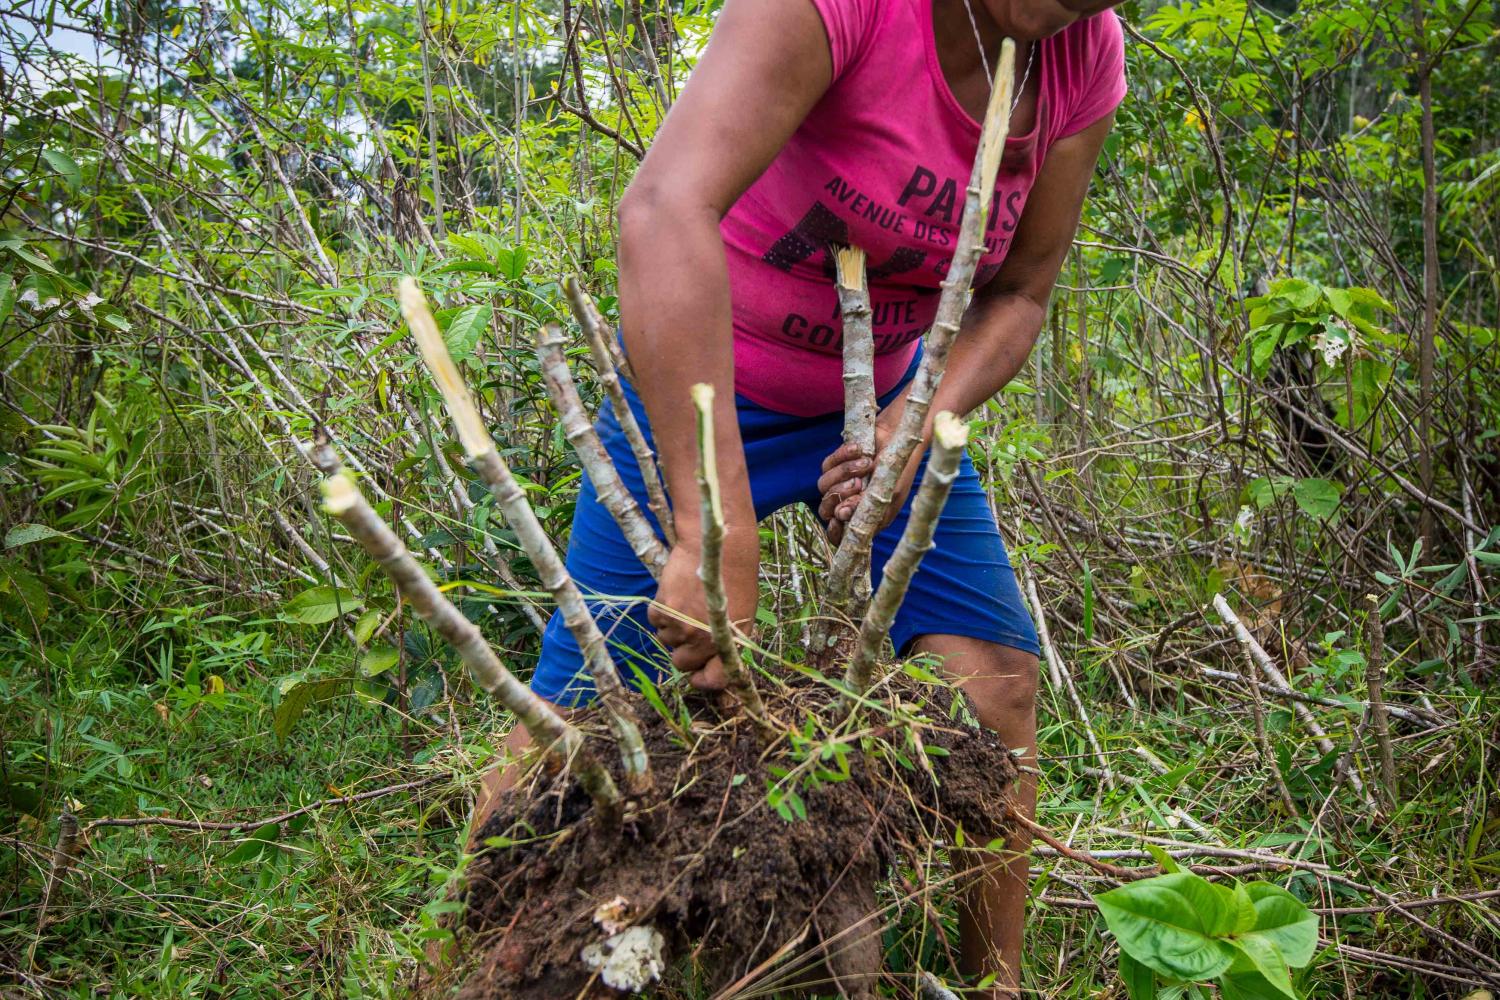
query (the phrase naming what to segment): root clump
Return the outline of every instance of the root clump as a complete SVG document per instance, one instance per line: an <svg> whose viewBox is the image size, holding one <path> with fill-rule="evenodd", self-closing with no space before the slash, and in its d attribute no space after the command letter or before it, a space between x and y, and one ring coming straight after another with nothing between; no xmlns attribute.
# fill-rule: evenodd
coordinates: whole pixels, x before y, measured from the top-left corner
<svg viewBox="0 0 1500 1000"><path fill-rule="evenodd" d="M967 845L983 845L1010 832L1004 796L1018 773L1013 758L992 732L948 719L946 711L913 709L926 694L963 698L948 688L921 688L905 678L885 689L896 715L869 714L860 733L818 733L809 725L767 747L742 715L684 732L642 703L642 733L656 773L656 796L621 823L601 823L575 782L543 778L531 794L513 794L485 824L480 841L490 843L470 865L461 936L466 974L459 996L471 1000L619 995L599 983L579 955L629 925L650 925L664 936L666 961L690 955L710 988L721 988L801 950L820 949L827 968L808 976L834 980L848 997L872 996L881 958L876 885L898 856L926 857L933 840L949 844L961 826ZM841 719L835 693L805 680L766 699L772 715L783 720ZM695 717L712 718L712 711L697 707Z"/></svg>

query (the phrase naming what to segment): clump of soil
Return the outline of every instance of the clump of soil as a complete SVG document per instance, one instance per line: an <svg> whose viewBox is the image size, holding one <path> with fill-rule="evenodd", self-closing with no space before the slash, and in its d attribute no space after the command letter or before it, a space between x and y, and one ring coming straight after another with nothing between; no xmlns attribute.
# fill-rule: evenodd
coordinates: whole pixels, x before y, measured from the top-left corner
<svg viewBox="0 0 1500 1000"><path fill-rule="evenodd" d="M715 718L712 709L696 709L697 717L713 720L684 734L642 702L639 712L656 782L656 796L622 824L601 824L577 784L559 779L514 796L485 824L481 838L505 838L505 846L488 848L470 864L462 938L468 972L459 996L472 1000L611 996L579 958L584 948L609 936L594 918L607 902L630 923L649 923L664 935L667 960L692 953L718 989L798 949L822 948L829 974L849 997L872 997L880 965L879 919L853 926L876 911L875 888L897 855L924 856L933 838L950 840L959 825L970 843L983 844L1010 832L1003 797L1018 773L1010 753L991 732L947 721L946 714L928 710L917 723L908 708L922 696L904 680L889 696L908 698L905 718L870 716L863 743L847 744L848 779L806 782L817 769L842 774L836 754L825 759L818 744L784 739L767 749L745 718ZM828 689L805 682L767 699L772 715L799 728L808 717L839 718ZM768 801L768 787L778 783L797 792L806 817L786 820Z"/></svg>

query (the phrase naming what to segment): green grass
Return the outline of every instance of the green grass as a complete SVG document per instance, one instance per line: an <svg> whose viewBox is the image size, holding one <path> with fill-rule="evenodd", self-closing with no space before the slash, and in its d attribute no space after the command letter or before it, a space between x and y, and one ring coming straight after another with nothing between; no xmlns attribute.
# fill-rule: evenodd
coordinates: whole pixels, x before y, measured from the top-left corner
<svg viewBox="0 0 1500 1000"><path fill-rule="evenodd" d="M406 714L350 691L311 706L282 741L273 733L274 705L289 679L346 672L354 655L343 635L260 617L254 609L183 608L153 616L58 613L29 641L11 629L0 642L0 696L8 809L0 869L7 872L0 936L4 974L26 994L131 997L388 996L408 987L454 866L470 790L490 758L504 723L464 693ZM1063 699L1043 686L1040 746L1045 773L1040 820L1070 845L1102 851L1141 850L1141 842L1114 830L1275 854L1331 867L1347 880L1400 894L1468 893L1495 884L1497 852L1482 696L1461 691L1437 706L1458 722L1422 735L1397 727L1405 797L1390 818L1373 823L1347 791L1333 789L1331 769L1283 705L1267 706L1273 747L1296 763L1287 775L1301 815L1285 815L1256 750L1243 700L1176 676L1160 676L1154 707L1123 711L1107 670L1074 668L1110 770L1139 781L1111 787L1085 772L1098 761ZM1086 867L1042 851L1036 864L1026 983L1042 997L1091 997L1114 989L1114 954L1096 914L1078 904L1111 884ZM951 897L939 892L923 907L896 881L889 886L888 965L892 971L949 970L942 942L956 940ZM56 887L39 937L38 910L59 812L67 807L81 818L159 816L248 824L243 830L199 832L154 826L94 828L75 869ZM1397 914L1325 915L1326 939L1403 955L1431 955L1423 930ZM1314 996L1341 995L1349 982L1372 995L1406 995L1417 983L1328 949L1301 983ZM316 801L430 777L432 784L359 803L326 807L285 824L278 839L256 839L252 822ZM1363 907L1380 901L1328 878L1269 870L1253 876L1277 879L1317 907ZM1482 947L1499 939L1492 909L1458 905L1427 911L1429 920ZM1341 752L1359 721L1357 711L1320 710L1319 717ZM1195 833L1181 813L1207 827Z"/></svg>

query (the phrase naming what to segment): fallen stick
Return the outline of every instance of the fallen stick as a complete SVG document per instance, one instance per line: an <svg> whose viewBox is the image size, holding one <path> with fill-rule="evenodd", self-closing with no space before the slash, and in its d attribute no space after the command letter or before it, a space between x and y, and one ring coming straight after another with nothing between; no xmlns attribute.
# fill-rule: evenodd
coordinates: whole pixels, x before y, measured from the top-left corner
<svg viewBox="0 0 1500 1000"><path fill-rule="evenodd" d="M1052 640L1029 561L1024 556L1020 559L1025 593L1031 606L1040 642L1048 667L1049 677L1055 689L1061 688L1072 704L1099 766L1100 775L1106 783L1112 786L1116 783L1116 776L1110 767L1092 728L1089 716L1070 674L1063 664Z"/></svg>
<svg viewBox="0 0 1500 1000"><path fill-rule="evenodd" d="M445 403L471 468L489 488L544 585L557 602L566 625L578 643L620 749L627 790L632 795L646 794L651 788L650 768L637 718L603 636L584 599L507 464L502 459L428 309L426 301L414 279L405 276L398 285L401 309Z"/></svg>
<svg viewBox="0 0 1500 1000"><path fill-rule="evenodd" d="M565 342L560 326L548 323L542 328L537 341L538 358L553 401L563 425L565 435L575 451L601 502L614 518L635 554L655 578L659 578L667 557L667 551L625 485L588 418L567 364L563 349Z"/></svg>
<svg viewBox="0 0 1500 1000"><path fill-rule="evenodd" d="M924 970L919 975L919 984L922 1000L958 1000L958 996L950 990L936 977L931 973Z"/></svg>
<svg viewBox="0 0 1500 1000"><path fill-rule="evenodd" d="M1246 685L1250 690L1255 744L1263 766L1271 772L1278 795L1289 817L1298 817L1299 812L1281 771L1279 763L1272 749L1265 723L1264 698L1259 681L1254 677L1255 665L1246 648L1245 655L1250 674L1250 682Z"/></svg>
<svg viewBox="0 0 1500 1000"><path fill-rule="evenodd" d="M208 821L190 820L171 817L104 817L90 821L84 828L85 835L97 828L121 828L154 826L200 833L250 830L282 823L331 806L354 804L409 790L416 790L450 779L450 775L438 774L415 780L353 794L328 798L268 817L241 821Z"/></svg>
<svg viewBox="0 0 1500 1000"><path fill-rule="evenodd" d="M60 814L58 836L52 852L47 875L38 909L36 931L27 953L25 968L29 970L34 967L36 951L44 935L50 906L57 888L77 859L80 848L80 828L76 817L72 812L65 811Z"/></svg>
<svg viewBox="0 0 1500 1000"><path fill-rule="evenodd" d="M1291 685L1262 646L1252 636L1221 594L1215 594L1212 603L1219 616L1232 630L1251 660L1272 683L1287 691L1292 690ZM1334 752L1334 745L1308 708L1299 701L1292 701L1292 707L1322 753L1327 754ZM1345 771L1343 777L1353 791L1360 795L1373 813L1377 810L1377 805L1353 767Z"/></svg>
<svg viewBox="0 0 1500 1000"><path fill-rule="evenodd" d="M1192 668L1205 677L1257 688L1262 694L1278 699L1331 708L1350 708L1351 703L1324 696L1320 696L1278 687L1254 676L1254 664L1251 660L1252 673L1247 676L1190 661ZM1449 725L1441 716L1435 715L1428 716L1424 711L1386 703L1388 716L1419 726L1438 727ZM1352 704L1368 709L1368 702L1356 701Z"/></svg>

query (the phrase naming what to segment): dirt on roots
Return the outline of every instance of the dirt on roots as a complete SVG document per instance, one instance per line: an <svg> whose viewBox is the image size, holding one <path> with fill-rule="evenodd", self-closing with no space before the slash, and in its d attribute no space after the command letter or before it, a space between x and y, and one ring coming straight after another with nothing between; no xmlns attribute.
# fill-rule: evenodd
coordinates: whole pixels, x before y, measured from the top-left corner
<svg viewBox="0 0 1500 1000"><path fill-rule="evenodd" d="M816 949L821 969L806 973L854 998L873 997L881 963L877 886L897 857L927 857L934 839L950 844L959 826L968 844L983 845L1010 832L1005 795L1018 773L1012 756L992 732L910 709L926 693L904 679L886 692L892 706L905 694L904 716L876 717L849 746L847 779L807 782L808 775L842 773L836 753L823 754L821 743L784 739L764 746L747 719L696 706L697 723L686 733L642 702L638 709L655 779L655 795L622 823L603 824L576 783L546 778L502 804L482 829L479 842L492 841L469 867L460 944L464 1000L531 1000L620 995L600 984L579 957L583 949L610 936L594 918L605 903L623 923L652 925L664 936L666 963L690 954L710 988L720 989L798 953ZM801 683L768 698L770 714L783 721L839 717L827 687ZM806 816L788 821L767 800L772 786L795 790Z"/></svg>

